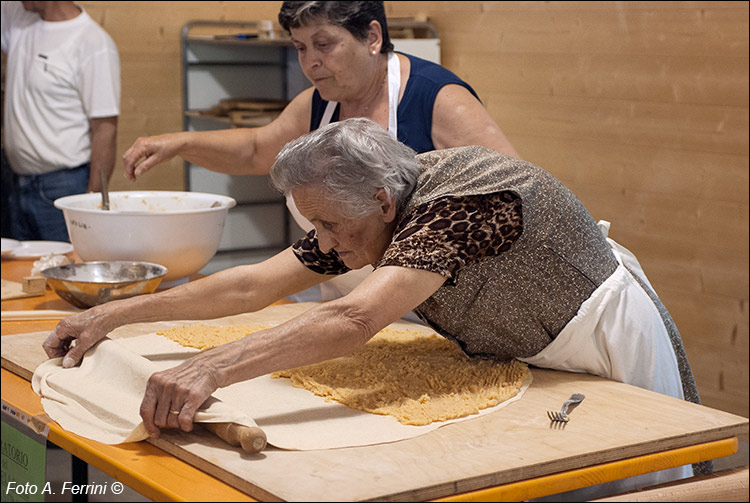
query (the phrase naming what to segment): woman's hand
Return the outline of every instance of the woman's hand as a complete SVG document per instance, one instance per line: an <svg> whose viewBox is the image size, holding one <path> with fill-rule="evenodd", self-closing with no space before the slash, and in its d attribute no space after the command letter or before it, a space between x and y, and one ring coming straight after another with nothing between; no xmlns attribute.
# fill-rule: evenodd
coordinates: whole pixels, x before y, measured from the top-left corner
<svg viewBox="0 0 750 503"><path fill-rule="evenodd" d="M106 313L106 309L102 307L96 307L62 320L49 335L42 345L45 352L49 358L63 357L62 366L68 368L75 366L80 362L85 352L106 336L117 325L112 325L110 317Z"/></svg>
<svg viewBox="0 0 750 503"><path fill-rule="evenodd" d="M148 171L153 167L157 165L168 161L176 156L182 143L181 137L181 133L174 133L148 137L140 137L135 142L123 155L123 164L126 177L135 182L137 177Z"/></svg>
<svg viewBox="0 0 750 503"><path fill-rule="evenodd" d="M216 374L208 359L202 354L189 359L177 366L168 370L154 373L149 379L140 411L146 429L150 436L155 438L159 436L160 428L179 428L186 432L193 431L193 417L198 409L218 387Z"/></svg>

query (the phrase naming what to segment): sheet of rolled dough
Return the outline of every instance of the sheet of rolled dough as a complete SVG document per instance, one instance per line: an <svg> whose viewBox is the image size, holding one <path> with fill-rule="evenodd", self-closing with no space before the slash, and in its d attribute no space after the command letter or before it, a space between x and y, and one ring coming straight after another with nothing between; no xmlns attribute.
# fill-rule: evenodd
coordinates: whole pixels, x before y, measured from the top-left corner
<svg viewBox="0 0 750 503"><path fill-rule="evenodd" d="M316 450L360 446L391 442L415 437L452 423L491 413L520 399L531 383L530 377L516 396L494 407L483 409L479 413L461 418L422 426L404 425L393 417L373 414L353 409L336 402L330 402L306 390L294 387L289 379L272 379L267 375L217 390L213 396L228 407L234 416L250 418L265 431L269 444L282 449L295 450ZM162 370L178 364L199 350L184 347L155 333L158 331L191 323L218 325L242 324L281 323L311 307L313 302L306 305L273 306L257 313L229 317L210 321L193 322L179 321L129 325L118 329L109 335L114 342L148 361L148 368ZM416 330L433 333L429 328L409 322L396 322L390 328ZM143 388L130 390L133 396L127 402L140 405ZM105 384L97 391L104 394L108 388ZM87 396L88 401L96 399ZM126 387L118 382L118 387Z"/></svg>
<svg viewBox="0 0 750 503"><path fill-rule="evenodd" d="M32 377L32 388L40 397L45 412L67 430L84 437L108 444L116 444L143 440L149 437L138 412L148 379L154 372L172 365L165 361L155 364L135 352L131 352L116 341L104 339L89 351L79 366L68 369L61 368L61 358L47 360L37 367ZM195 415L196 422L233 422L248 426L256 426L254 420L212 396Z"/></svg>

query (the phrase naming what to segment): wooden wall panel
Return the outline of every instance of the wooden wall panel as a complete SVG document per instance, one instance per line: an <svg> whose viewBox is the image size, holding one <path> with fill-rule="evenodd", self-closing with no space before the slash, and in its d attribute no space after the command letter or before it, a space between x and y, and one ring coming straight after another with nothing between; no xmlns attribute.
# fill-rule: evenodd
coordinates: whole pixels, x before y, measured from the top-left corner
<svg viewBox="0 0 750 503"><path fill-rule="evenodd" d="M741 154L747 145L747 137L742 131L748 128L747 108L668 103L656 101L646 101L603 99L565 96L501 94L479 93L490 112L504 118L509 134L527 135L575 140L585 138L615 144L627 144L635 146L652 146L678 150ZM535 155L533 151L521 153L529 160Z"/></svg>
<svg viewBox="0 0 750 503"><path fill-rule="evenodd" d="M641 55L547 53L530 54L513 52L499 54L476 49L464 59L466 70L462 75L474 85L492 93L512 93L524 87L527 95L574 96L588 98L606 98L620 100L638 100L647 92L652 101L712 105L737 106L748 102L746 68L736 65L736 58L719 56L687 56L655 55L647 60ZM492 60L497 72L482 71L480 63ZM705 69L697 75L690 69L698 67ZM468 49L472 45L468 37L463 45Z"/></svg>
<svg viewBox="0 0 750 503"><path fill-rule="evenodd" d="M441 40L443 64L472 84L499 125L524 157L550 171L574 191L596 218L612 221L611 236L635 252L680 329L705 404L748 416L748 153L749 113L748 2L556 1L450 2L388 1L385 7L390 17L426 16L436 26ZM81 2L84 7L110 32L120 51L123 69L123 105L118 146L121 153L139 136L181 130L180 29L191 19L246 20L275 19L281 2ZM178 159L145 175L136 187L182 189L182 164ZM132 183L115 176L112 189L134 188Z"/></svg>

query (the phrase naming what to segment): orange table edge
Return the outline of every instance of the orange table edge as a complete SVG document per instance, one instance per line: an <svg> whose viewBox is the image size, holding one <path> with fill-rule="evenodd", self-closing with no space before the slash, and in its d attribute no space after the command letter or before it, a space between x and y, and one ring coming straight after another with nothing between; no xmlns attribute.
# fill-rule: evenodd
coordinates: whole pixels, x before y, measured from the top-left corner
<svg viewBox="0 0 750 503"><path fill-rule="evenodd" d="M48 440L123 483L144 496L155 501L258 501L246 494L146 442L124 444L113 446L86 439L64 430L54 421L43 419L49 426ZM517 501L549 495L660 470L734 454L738 447L737 437L729 438L593 466L515 482L494 487L440 498L433 501ZM2 400L11 407L31 417L45 418L40 399L32 390L29 382L3 368L2 373Z"/></svg>
<svg viewBox="0 0 750 503"><path fill-rule="evenodd" d="M656 453L549 475L520 481L434 500L442 502L470 502L521 501L560 493L615 480L627 478L647 473L731 455L737 452L738 446L737 436L681 448L671 449Z"/></svg>

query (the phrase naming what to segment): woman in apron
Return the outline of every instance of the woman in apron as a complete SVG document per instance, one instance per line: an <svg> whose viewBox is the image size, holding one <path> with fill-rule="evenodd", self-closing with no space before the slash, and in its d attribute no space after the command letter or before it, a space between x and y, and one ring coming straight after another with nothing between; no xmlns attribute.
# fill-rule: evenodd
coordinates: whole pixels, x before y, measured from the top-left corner
<svg viewBox="0 0 750 503"><path fill-rule="evenodd" d="M178 155L191 163L225 174L268 174L275 157L286 143L313 130L339 120L356 117L370 118L386 129L392 136L419 153L460 146L481 145L514 157L520 157L483 106L472 88L450 71L437 64L410 55L395 53L388 32L383 1L332 1L328 2L283 2L278 21L290 34L303 71L314 86L297 95L276 120L264 127L201 132L182 132L138 139L123 157L125 173L133 180L156 165L165 162ZM363 271L321 286L324 300L336 298L350 291L368 272ZM298 225L307 232L313 227L301 217L290 197L287 204Z"/></svg>

